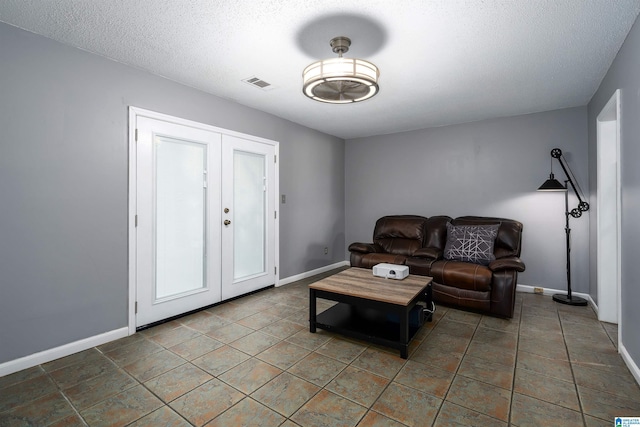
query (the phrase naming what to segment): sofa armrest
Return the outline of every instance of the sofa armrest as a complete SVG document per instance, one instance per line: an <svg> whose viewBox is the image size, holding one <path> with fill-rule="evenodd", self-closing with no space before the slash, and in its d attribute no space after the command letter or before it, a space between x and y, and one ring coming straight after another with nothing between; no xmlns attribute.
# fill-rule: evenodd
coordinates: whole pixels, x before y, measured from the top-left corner
<svg viewBox="0 0 640 427"><path fill-rule="evenodd" d="M443 251L435 247L422 247L412 254L412 257L425 258L430 259L434 259L436 260L442 258Z"/></svg>
<svg viewBox="0 0 640 427"><path fill-rule="evenodd" d="M348 249L350 252L371 253L379 253L384 252L382 247L380 245L373 243L364 243L356 242L349 245Z"/></svg>
<svg viewBox="0 0 640 427"><path fill-rule="evenodd" d="M516 270L517 272L521 272L525 271L525 265L520 258L516 257L503 257L505 258L500 258L493 261L488 265L489 269L493 271L493 272L505 270Z"/></svg>

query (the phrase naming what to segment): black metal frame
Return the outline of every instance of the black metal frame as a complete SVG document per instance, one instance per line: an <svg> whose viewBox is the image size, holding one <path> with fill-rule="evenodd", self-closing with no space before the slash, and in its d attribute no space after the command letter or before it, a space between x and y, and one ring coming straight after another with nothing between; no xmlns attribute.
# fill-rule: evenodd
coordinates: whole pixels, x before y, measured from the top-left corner
<svg viewBox="0 0 640 427"><path fill-rule="evenodd" d="M317 328L342 334L347 336L400 350L402 358L407 359L409 343L420 328L421 324L411 325L409 319L410 313L421 301L427 303L427 308L431 309L432 305L431 288L431 283L427 283L423 290L406 306L378 301L310 288L309 309L310 332L315 333ZM316 310L317 297L338 302L339 303L317 315ZM391 321L388 315L397 316L398 322ZM424 320L432 321L432 312ZM424 316L424 311L419 314Z"/></svg>
<svg viewBox="0 0 640 427"><path fill-rule="evenodd" d="M572 295L571 281L570 260L571 245L570 236L571 231L569 221L570 216L576 218L582 217L582 212L589 211L589 204L584 199L584 194L581 198L581 189L576 183L575 178L568 164L562 154L562 151L558 148L554 148L551 152L551 157L556 159L560 164L567 179L564 181L565 203L565 224L566 246L566 264L567 286L567 294L556 294L552 297L554 301L564 304L579 306L584 306L588 304L586 299ZM568 189L570 184L579 201L578 207L569 211L568 196ZM551 173L550 180L553 180L553 173Z"/></svg>

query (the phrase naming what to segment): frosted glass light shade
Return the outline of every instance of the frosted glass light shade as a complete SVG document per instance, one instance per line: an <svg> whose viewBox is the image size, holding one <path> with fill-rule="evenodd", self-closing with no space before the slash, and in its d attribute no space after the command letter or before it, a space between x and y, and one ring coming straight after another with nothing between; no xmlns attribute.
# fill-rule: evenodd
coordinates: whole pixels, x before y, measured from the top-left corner
<svg viewBox="0 0 640 427"><path fill-rule="evenodd" d="M362 101L371 98L379 92L378 80L379 76L379 70L373 63L364 60L341 57L314 62L303 70L303 91L306 96L317 101L331 103L349 103Z"/></svg>

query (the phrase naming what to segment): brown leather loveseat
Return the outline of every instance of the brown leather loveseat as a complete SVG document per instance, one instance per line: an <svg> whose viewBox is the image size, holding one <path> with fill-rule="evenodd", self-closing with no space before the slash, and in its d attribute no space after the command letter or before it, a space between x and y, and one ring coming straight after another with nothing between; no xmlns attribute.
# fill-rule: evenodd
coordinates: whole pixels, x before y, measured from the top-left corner
<svg viewBox="0 0 640 427"><path fill-rule="evenodd" d="M353 243L349 246L351 267L371 268L378 263L389 263L409 266L410 273L433 277L433 297L436 302L458 306L503 317L513 317L518 272L524 271L525 265L520 259L522 224L517 221L501 218L467 216L454 219L446 216L436 216L429 218L413 215L396 215L381 217L376 223L373 235L373 243Z"/></svg>

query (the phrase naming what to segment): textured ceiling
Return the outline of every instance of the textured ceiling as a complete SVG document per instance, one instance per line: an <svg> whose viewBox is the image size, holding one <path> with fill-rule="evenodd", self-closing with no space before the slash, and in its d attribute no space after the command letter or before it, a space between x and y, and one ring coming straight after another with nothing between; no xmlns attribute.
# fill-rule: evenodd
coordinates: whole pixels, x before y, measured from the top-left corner
<svg viewBox="0 0 640 427"><path fill-rule="evenodd" d="M4 0L0 2L1 21L86 50L321 131L347 139L563 108L586 105L596 90L639 13L640 0L349 0L122 0ZM341 34L352 39L352 49L344 56L368 59L380 67L380 94L365 102L347 105L329 105L310 100L301 93L302 68L318 59L334 57L328 40ZM270 90L261 90L240 81L253 75L274 85Z"/></svg>

